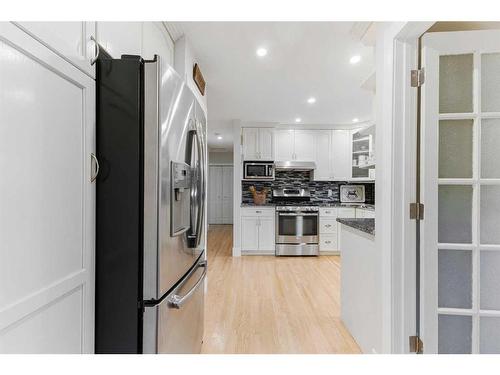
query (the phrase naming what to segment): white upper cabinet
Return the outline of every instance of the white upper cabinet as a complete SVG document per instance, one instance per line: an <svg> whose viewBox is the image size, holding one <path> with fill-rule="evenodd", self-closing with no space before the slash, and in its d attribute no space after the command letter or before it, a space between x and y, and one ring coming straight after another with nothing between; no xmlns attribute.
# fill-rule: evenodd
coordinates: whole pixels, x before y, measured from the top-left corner
<svg viewBox="0 0 500 375"><path fill-rule="evenodd" d="M142 22L97 22L96 32L98 41L113 58L120 58L121 54L136 55L141 55L142 49Z"/></svg>
<svg viewBox="0 0 500 375"><path fill-rule="evenodd" d="M270 128L259 128L259 153L260 159L267 160L274 160L274 129Z"/></svg>
<svg viewBox="0 0 500 375"><path fill-rule="evenodd" d="M274 128L242 128L243 140L243 160L265 160L274 161Z"/></svg>
<svg viewBox="0 0 500 375"><path fill-rule="evenodd" d="M301 161L315 161L315 135L317 131L313 130L295 130L294 155L294 160Z"/></svg>
<svg viewBox="0 0 500 375"><path fill-rule="evenodd" d="M294 144L295 134L294 130L284 129L277 129L276 132L276 161L285 161L294 160Z"/></svg>
<svg viewBox="0 0 500 375"><path fill-rule="evenodd" d="M174 65L174 45L164 26L161 22L143 22L142 39L142 57L146 59L152 59L156 55L157 55L168 64L172 66Z"/></svg>
<svg viewBox="0 0 500 375"><path fill-rule="evenodd" d="M331 152L332 158L332 178L338 180L350 180L352 177L352 169L351 150L352 146L351 135L351 130L332 130L332 148Z"/></svg>
<svg viewBox="0 0 500 375"><path fill-rule="evenodd" d="M243 160L258 160L258 155L259 135L258 128L242 128L243 140Z"/></svg>
<svg viewBox="0 0 500 375"><path fill-rule="evenodd" d="M318 130L314 132L314 154L315 158L316 168L314 172L314 180L328 180L332 178L332 161L331 157L332 139L332 135L331 131L327 130Z"/></svg>
<svg viewBox="0 0 500 375"><path fill-rule="evenodd" d="M48 48L62 57L90 76L95 78L95 65L91 65L91 59L95 57L96 51L95 43L91 41L91 37L95 37L95 22L19 22L13 23L18 27L40 42Z"/></svg>

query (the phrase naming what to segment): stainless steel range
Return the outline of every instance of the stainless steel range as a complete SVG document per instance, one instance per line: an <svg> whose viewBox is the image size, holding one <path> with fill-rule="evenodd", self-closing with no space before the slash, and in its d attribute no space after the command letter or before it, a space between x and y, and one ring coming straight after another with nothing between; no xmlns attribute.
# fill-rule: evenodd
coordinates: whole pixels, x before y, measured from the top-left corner
<svg viewBox="0 0 500 375"><path fill-rule="evenodd" d="M278 205L276 207L276 237L275 252L276 256L314 256L319 255L319 208L310 204L310 194L308 189L278 189L273 191L273 199Z"/></svg>

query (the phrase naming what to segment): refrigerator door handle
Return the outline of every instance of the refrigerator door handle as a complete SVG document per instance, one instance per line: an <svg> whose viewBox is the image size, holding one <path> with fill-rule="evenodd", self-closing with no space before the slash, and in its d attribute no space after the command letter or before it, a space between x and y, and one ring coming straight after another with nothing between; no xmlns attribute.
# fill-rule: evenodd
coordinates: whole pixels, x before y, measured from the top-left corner
<svg viewBox="0 0 500 375"><path fill-rule="evenodd" d="M191 297L202 284L206 276L207 272L207 262L202 260L192 272L176 289L171 296L167 298L167 305L171 308L180 309L185 302ZM176 293L187 281L190 277L197 269L202 268L203 266L204 270L201 276L194 286L188 291L185 295L181 296Z"/></svg>
<svg viewBox="0 0 500 375"><path fill-rule="evenodd" d="M188 146L187 150L188 158L188 163L193 168L192 149L193 139L196 139L197 155L197 159L195 162L195 166L197 169L196 178L192 178L192 183L199 185L192 188L196 193L194 199L196 201L197 209L197 216L193 223L195 227L191 229L188 235L188 246L194 248L199 246L201 238L203 220L204 210L204 190L205 184L203 146L197 129L189 130L188 137ZM193 212L193 205L190 211ZM192 206L193 202L191 202Z"/></svg>

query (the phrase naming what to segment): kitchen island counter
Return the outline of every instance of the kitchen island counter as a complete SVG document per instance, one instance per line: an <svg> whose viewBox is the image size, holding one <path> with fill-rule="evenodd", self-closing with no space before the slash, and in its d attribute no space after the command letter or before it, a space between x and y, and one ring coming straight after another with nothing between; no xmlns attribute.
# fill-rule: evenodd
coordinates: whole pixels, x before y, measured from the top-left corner
<svg viewBox="0 0 500 375"><path fill-rule="evenodd" d="M375 218L336 218L337 222L350 227L371 235L375 235Z"/></svg>

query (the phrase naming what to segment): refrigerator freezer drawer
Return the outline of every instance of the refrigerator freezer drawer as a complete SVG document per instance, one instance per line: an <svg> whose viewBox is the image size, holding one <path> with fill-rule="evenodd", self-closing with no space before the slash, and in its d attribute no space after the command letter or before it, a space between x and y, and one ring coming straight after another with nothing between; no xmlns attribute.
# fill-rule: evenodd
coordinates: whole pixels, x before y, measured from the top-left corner
<svg viewBox="0 0 500 375"><path fill-rule="evenodd" d="M204 295L207 267L202 255L201 259L180 282L176 288L157 305L152 307L147 307L144 316L144 353L175 354L200 354L203 337L204 303Z"/></svg>

